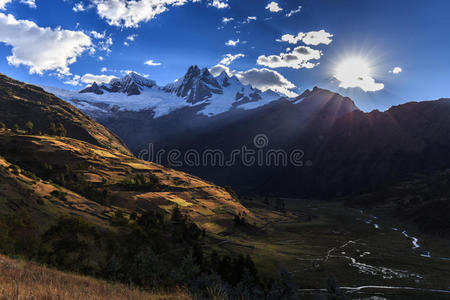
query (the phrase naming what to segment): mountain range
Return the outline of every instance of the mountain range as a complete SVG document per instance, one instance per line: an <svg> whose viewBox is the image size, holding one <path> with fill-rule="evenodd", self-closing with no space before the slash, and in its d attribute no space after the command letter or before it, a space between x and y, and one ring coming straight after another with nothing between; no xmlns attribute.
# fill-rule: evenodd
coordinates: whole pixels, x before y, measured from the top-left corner
<svg viewBox="0 0 450 300"><path fill-rule="evenodd" d="M160 88L154 82L132 72L121 79L114 79L108 84L94 84L79 92L67 91L54 88L45 88L70 102L118 135L136 156L146 152L150 143L157 151L176 149L182 153L193 149L201 153L213 149L218 149L227 155L245 145L255 150L254 137L263 135L267 142L263 150L284 150L287 154L297 149L301 154L302 167L289 165L283 167L268 165L247 167L240 161L230 166L221 168L205 165L190 166L185 163L175 167L221 184L229 184L241 191L249 193L269 193L302 196L319 195L335 196L375 188L380 185L406 179L416 173L439 171L450 165L450 138L450 99L442 99L434 101L412 102L393 107L385 112L375 111L367 113L360 110L350 98L317 87L306 91L296 98L289 98L269 90L264 92L242 83L235 77L229 77L225 72L214 78L207 69L191 66L185 75L174 83ZM164 159L161 163L171 163ZM411 159L418 163L410 164Z"/></svg>
<svg viewBox="0 0 450 300"><path fill-rule="evenodd" d="M207 68L201 69L197 66L191 66L183 77L174 82L163 87L157 86L155 82L136 73L132 72L119 79L114 79L107 83L94 83L78 92L49 87L44 87L47 91L51 92L79 107L83 112L95 118L105 118L120 112L146 112L149 118L156 119L184 108L193 108L199 115L214 116L226 112L235 108L250 109L260 106L280 98L280 94L269 90L264 92L247 85L242 84L235 76L230 77L224 72L214 78Z"/></svg>

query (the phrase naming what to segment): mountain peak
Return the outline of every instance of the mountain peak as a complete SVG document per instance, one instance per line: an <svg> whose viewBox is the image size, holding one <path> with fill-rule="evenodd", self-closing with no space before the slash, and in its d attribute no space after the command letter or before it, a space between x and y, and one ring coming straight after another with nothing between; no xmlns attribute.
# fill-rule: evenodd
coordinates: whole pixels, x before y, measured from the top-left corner
<svg viewBox="0 0 450 300"><path fill-rule="evenodd" d="M311 107L315 107L327 113L326 114L332 115L332 111L336 114L341 114L352 111L359 110L352 99L326 89L320 88L316 86L311 90L306 90L298 97L294 99L298 100L303 99L301 102L305 105L307 105Z"/></svg>
<svg viewBox="0 0 450 300"><path fill-rule="evenodd" d="M219 83L220 84L224 87L226 87L230 85L229 80L231 79L225 71L222 71L216 78L216 79Z"/></svg>
<svg viewBox="0 0 450 300"><path fill-rule="evenodd" d="M185 77L187 76L194 77L199 76L201 72L200 68L197 65L193 65L189 67L185 75Z"/></svg>
<svg viewBox="0 0 450 300"><path fill-rule="evenodd" d="M141 75L135 72L131 72L126 75L120 79L116 79L110 82L110 84L117 81L121 82L122 85L129 85L134 83L135 84L140 86L144 86L150 88L156 85L156 82L152 80L148 79Z"/></svg>
<svg viewBox="0 0 450 300"><path fill-rule="evenodd" d="M100 88L96 82L95 82L90 86L89 86L84 89L78 92L81 93L93 93L98 95L102 95L104 93L101 88Z"/></svg>
<svg viewBox="0 0 450 300"><path fill-rule="evenodd" d="M222 88L218 81L212 75L207 68L200 69L198 66L194 65L190 66L187 72L183 78L179 79L176 83L167 85L164 89L167 92L175 93L177 96L181 97L186 98L186 101L193 104L204 100L212 96L212 94L223 94Z"/></svg>
<svg viewBox="0 0 450 300"><path fill-rule="evenodd" d="M129 96L134 95L139 95L144 87L149 88L156 86L156 82L148 79L141 75L135 72L131 72L120 78L115 78L111 80L108 84L103 84L100 86L95 82L91 85L80 91L79 93L94 93L98 95L102 95L104 90L113 93L125 93Z"/></svg>

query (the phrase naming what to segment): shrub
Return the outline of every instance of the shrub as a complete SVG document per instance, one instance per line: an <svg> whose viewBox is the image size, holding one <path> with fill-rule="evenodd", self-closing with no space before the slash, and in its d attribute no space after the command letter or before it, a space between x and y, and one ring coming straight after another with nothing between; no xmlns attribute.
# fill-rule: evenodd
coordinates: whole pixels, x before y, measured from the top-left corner
<svg viewBox="0 0 450 300"><path fill-rule="evenodd" d="M66 199L67 201L66 196L67 194L61 191L57 190L53 190L50 194L55 197L60 199L61 200L65 201Z"/></svg>
<svg viewBox="0 0 450 300"><path fill-rule="evenodd" d="M48 130L50 135L65 137L67 134L67 132L64 126L61 122L56 125L57 124L53 123L54 122L50 123L49 128Z"/></svg>
<svg viewBox="0 0 450 300"><path fill-rule="evenodd" d="M29 121L25 124L25 128L26 130L30 135L33 131L33 129L34 125L33 122Z"/></svg>
<svg viewBox="0 0 450 300"><path fill-rule="evenodd" d="M22 170L22 174L36 181L39 181L39 177L38 179L37 175L30 171L24 170Z"/></svg>
<svg viewBox="0 0 450 300"><path fill-rule="evenodd" d="M49 128L48 130L50 135L57 135L57 131L55 123L53 123L53 122L49 124Z"/></svg>
<svg viewBox="0 0 450 300"><path fill-rule="evenodd" d="M9 168L13 174L14 173L15 175L19 175L21 170L19 166L15 165L10 165Z"/></svg>
<svg viewBox="0 0 450 300"><path fill-rule="evenodd" d="M68 134L67 133L66 129L62 123L59 123L56 129L57 129L57 135L63 137L64 137Z"/></svg>
<svg viewBox="0 0 450 300"><path fill-rule="evenodd" d="M160 182L158 177L152 174L148 175L150 176L146 176L143 174L138 174L132 177L128 176L123 179L119 184L120 185L125 188L129 190L137 190L137 189L141 190L156 191L160 190Z"/></svg>

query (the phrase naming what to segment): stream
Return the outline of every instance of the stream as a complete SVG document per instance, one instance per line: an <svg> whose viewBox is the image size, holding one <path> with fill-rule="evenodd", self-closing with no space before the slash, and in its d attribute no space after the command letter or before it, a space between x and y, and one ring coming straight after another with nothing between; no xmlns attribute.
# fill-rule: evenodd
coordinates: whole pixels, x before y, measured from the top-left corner
<svg viewBox="0 0 450 300"><path fill-rule="evenodd" d="M406 238L411 240L413 250L418 249L421 247L419 243L419 239L413 236L410 236L405 229L400 233ZM428 250L423 250L420 254L421 257L428 258L434 258L442 260L450 260L450 258L444 257L433 257L431 256L431 252ZM374 223L375 220L378 219L375 215L370 215L368 220L365 221L366 224L372 224L376 229L380 229L379 225ZM393 226L392 230L395 231L399 231L399 229ZM364 216L364 211L360 209L360 214Z"/></svg>
<svg viewBox="0 0 450 300"><path fill-rule="evenodd" d="M356 251L360 259L372 254L368 251L362 252L357 246L359 245L364 246L366 245L358 240L348 240L340 246L334 247L327 251L326 256L322 259L322 263L324 263L331 259L343 259L349 261L348 265L357 269L360 273L369 275L382 277L384 279L401 278L399 279L409 278L417 282L423 279L421 275L405 270L390 268L383 266L375 266L360 262L349 254L347 254L353 250L345 250L350 245L356 246ZM367 286L347 287L342 287L338 288L348 293L353 293L368 289L383 290L407 290L446 294L450 294L450 290L428 289L402 286L366 285ZM392 230L401 232L403 236L411 241L411 249L414 250L420 249L419 238L409 235L405 229L401 231L397 228L393 227ZM376 223L377 217L373 215L365 215L361 209L360 213L363 219L360 219L365 223L374 227L375 229L380 230L380 224ZM431 252L427 250L418 252L420 257L429 259L432 258L444 260L450 260L450 258L440 257L432 257ZM327 290L321 289L299 289L298 292L322 292Z"/></svg>

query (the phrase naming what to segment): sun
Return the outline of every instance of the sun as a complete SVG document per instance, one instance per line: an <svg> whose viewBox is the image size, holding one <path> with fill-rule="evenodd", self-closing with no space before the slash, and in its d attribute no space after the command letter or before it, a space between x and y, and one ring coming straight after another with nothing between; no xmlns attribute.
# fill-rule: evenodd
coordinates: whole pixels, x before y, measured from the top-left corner
<svg viewBox="0 0 450 300"><path fill-rule="evenodd" d="M376 83L372 75L370 64L365 60L361 58L357 57L352 57L344 60L339 63L336 67L334 77L340 82L339 87L346 88L354 88L358 87L366 91L376 91L384 88L384 85L381 83Z"/></svg>
<svg viewBox="0 0 450 300"><path fill-rule="evenodd" d="M334 77L340 81L349 85L358 85L357 83L363 80L366 78L371 76L370 69L367 62L360 58L349 58L339 63L336 69Z"/></svg>

